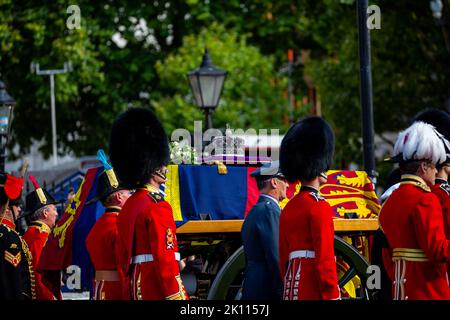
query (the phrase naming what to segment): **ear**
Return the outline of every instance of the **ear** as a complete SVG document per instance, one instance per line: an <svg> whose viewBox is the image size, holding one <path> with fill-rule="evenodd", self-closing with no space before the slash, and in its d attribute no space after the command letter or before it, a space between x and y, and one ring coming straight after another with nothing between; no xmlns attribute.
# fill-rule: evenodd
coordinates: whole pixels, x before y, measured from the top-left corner
<svg viewBox="0 0 450 320"><path fill-rule="evenodd" d="M49 216L49 209L47 206L42 212L43 217L46 218Z"/></svg>
<svg viewBox="0 0 450 320"><path fill-rule="evenodd" d="M276 189L278 184L278 182L276 178L271 178L270 181L271 187L274 189Z"/></svg>
<svg viewBox="0 0 450 320"><path fill-rule="evenodd" d="M425 173L427 169L427 163L423 162L420 162L420 171L421 173Z"/></svg>
<svg viewBox="0 0 450 320"><path fill-rule="evenodd" d="M116 201L120 201L122 198L122 193L120 192L115 192L114 196L114 200Z"/></svg>

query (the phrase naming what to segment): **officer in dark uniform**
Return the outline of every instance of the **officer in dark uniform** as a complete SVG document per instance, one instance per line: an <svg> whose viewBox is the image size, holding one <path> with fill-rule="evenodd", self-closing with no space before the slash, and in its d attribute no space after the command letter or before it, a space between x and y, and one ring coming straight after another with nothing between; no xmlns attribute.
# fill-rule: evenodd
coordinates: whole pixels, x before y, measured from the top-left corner
<svg viewBox="0 0 450 320"><path fill-rule="evenodd" d="M242 299L247 300L281 300L282 296L282 282L279 269L278 238L279 219L281 212L279 201L283 200L286 196L287 183L284 177L279 170L279 162L275 161L256 170L250 175L256 179L260 195L259 200L249 212L243 224L241 236L243 241L244 251L246 259L246 264L243 288Z"/></svg>
<svg viewBox="0 0 450 320"><path fill-rule="evenodd" d="M4 173L0 173L0 300L22 300L35 299L35 289L34 278L31 254L26 243L20 236L15 229L15 224L17 217L14 212L10 210L9 200L14 200L20 197L24 180Z"/></svg>

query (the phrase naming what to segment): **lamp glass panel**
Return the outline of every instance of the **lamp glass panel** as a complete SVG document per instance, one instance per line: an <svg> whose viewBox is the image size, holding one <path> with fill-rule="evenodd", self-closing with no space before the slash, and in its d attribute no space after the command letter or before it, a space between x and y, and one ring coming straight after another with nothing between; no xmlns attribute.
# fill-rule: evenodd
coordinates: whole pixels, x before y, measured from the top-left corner
<svg viewBox="0 0 450 320"><path fill-rule="evenodd" d="M215 83L214 87L213 100L214 106L217 106L219 102L223 86L224 85L225 75L215 76Z"/></svg>
<svg viewBox="0 0 450 320"><path fill-rule="evenodd" d="M217 99L215 99L216 85L216 76L206 75L201 75L200 78L200 84L204 106L205 107L216 107L216 103Z"/></svg>
<svg viewBox="0 0 450 320"><path fill-rule="evenodd" d="M191 87L194 98L197 105L197 106L202 107L203 107L203 103L201 93L201 91L198 78L198 74L195 73L193 74L188 75L188 77Z"/></svg>

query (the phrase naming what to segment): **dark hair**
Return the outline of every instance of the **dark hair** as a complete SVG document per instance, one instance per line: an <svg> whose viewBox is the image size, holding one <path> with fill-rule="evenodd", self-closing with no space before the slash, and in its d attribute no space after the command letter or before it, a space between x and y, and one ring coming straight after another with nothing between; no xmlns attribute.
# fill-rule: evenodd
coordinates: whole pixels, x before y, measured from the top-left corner
<svg viewBox="0 0 450 320"><path fill-rule="evenodd" d="M260 191L267 187L270 182L270 181L273 177L271 176L269 177L258 177L256 180L257 186L259 191Z"/></svg>
<svg viewBox="0 0 450 320"><path fill-rule="evenodd" d="M416 174L420 166L423 161L417 160L413 160L415 161L411 161L400 163L399 167L402 174Z"/></svg>

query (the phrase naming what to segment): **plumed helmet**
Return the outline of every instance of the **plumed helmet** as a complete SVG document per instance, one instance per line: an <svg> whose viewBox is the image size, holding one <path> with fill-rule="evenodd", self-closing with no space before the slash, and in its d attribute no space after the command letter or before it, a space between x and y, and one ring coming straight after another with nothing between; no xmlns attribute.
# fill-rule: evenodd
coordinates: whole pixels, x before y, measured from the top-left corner
<svg viewBox="0 0 450 320"><path fill-rule="evenodd" d="M98 201L104 201L107 197L115 192L119 191L124 189L120 181L117 177L113 168L108 162L105 154L103 149L99 149L97 153L97 158L102 164L104 169L99 175L97 179L97 184L96 195L90 200L86 202L86 206L92 204Z"/></svg>
<svg viewBox="0 0 450 320"><path fill-rule="evenodd" d="M131 108L118 116L112 126L110 138L110 147L109 149L110 159L118 178L123 184L124 187L131 188L142 185L148 182L152 175L162 166L168 164L169 158L169 150L168 139L162 125L156 116L151 110L142 108Z"/></svg>
<svg viewBox="0 0 450 320"><path fill-rule="evenodd" d="M447 157L446 148L450 148L448 141L431 125L421 121L416 121L409 127L400 133L394 147L394 156L392 159L393 162L398 162L402 163L418 160L428 160L437 165L445 162Z"/></svg>
<svg viewBox="0 0 450 320"><path fill-rule="evenodd" d="M419 113L414 117L413 121L421 121L429 124L435 127L436 130L441 134L442 134L447 141L450 141L450 114L444 111L438 109L432 108L428 108ZM446 149L447 156L446 163L450 163L450 149Z"/></svg>
<svg viewBox="0 0 450 320"><path fill-rule="evenodd" d="M58 203L48 191L40 187L37 181L34 176L30 175L29 178L33 185L35 190L30 192L26 196L25 203L26 209L24 215L32 214L39 209L45 206L52 204L56 204Z"/></svg>
<svg viewBox="0 0 450 320"><path fill-rule="evenodd" d="M281 171L289 182L295 182L299 180L312 180L331 167L334 150L334 134L329 124L324 119L314 116L305 118L292 125L281 142L280 153L280 165Z"/></svg>

